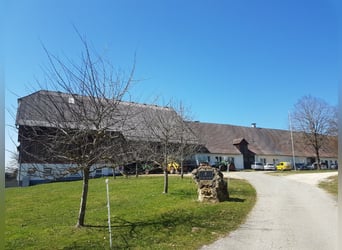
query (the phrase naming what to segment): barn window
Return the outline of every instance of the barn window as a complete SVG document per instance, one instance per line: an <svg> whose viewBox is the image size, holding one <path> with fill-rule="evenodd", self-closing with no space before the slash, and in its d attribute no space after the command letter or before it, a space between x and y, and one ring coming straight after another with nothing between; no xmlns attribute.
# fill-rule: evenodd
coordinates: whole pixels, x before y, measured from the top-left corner
<svg viewBox="0 0 342 250"><path fill-rule="evenodd" d="M52 172L52 168L44 167L44 168L43 172L44 176L51 176Z"/></svg>
<svg viewBox="0 0 342 250"><path fill-rule="evenodd" d="M30 167L29 169L28 167L27 174L29 175L33 175L36 171L36 169L32 167Z"/></svg>

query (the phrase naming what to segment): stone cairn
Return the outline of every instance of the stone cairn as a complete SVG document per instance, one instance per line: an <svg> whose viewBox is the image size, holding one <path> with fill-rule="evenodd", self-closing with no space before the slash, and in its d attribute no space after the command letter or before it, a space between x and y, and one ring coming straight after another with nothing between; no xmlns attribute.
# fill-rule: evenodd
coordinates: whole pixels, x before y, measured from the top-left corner
<svg viewBox="0 0 342 250"><path fill-rule="evenodd" d="M218 169L212 167L207 163L201 163L200 166L192 171L192 176L198 187L198 200L201 202L206 202L215 203L224 201L228 200L229 196L227 186L227 182L224 180L223 175Z"/></svg>

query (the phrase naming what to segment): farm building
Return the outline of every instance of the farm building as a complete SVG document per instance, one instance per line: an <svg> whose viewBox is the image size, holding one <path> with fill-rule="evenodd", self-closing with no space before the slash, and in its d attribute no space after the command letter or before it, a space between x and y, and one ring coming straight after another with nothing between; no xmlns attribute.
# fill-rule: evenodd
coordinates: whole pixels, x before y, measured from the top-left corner
<svg viewBox="0 0 342 250"><path fill-rule="evenodd" d="M287 161L306 164L315 162L315 153L310 147L304 144L300 133L294 133L292 138L289 130L284 130L237 126L231 125L184 121L172 108L112 100L41 90L19 99L16 121L18 132L19 171L18 182L24 186L49 181L80 179L82 174L78 167L81 161L85 161L92 166L91 177L116 174L122 166L140 163L150 163L162 165L165 157L170 161L183 162L188 169L194 168L201 162L209 162L211 166L222 162L233 163L236 169L245 169L250 168L253 162L272 163ZM337 137L329 137L326 144L320 151L321 160L329 166L337 162Z"/></svg>
<svg viewBox="0 0 342 250"><path fill-rule="evenodd" d="M312 147L304 144L302 133L294 132L291 140L291 131L285 130L252 127L248 127L220 124L193 122L190 127L199 135L201 135L200 140L202 144L204 144L209 153L199 153L194 156L198 162L207 161L212 165L218 162L225 161L234 162L236 169L246 169L250 168L252 163L256 162L277 164L282 161L292 162L295 157L295 163L310 164L315 163L315 152ZM336 137L332 136L327 138L327 144L323 145L320 151L321 162L323 162L329 167L337 162L337 157L338 153L337 148L338 142Z"/></svg>
<svg viewBox="0 0 342 250"><path fill-rule="evenodd" d="M82 174L79 170L82 164L91 165L90 177L115 174L115 170L122 170L123 166L138 162L155 166L164 164L163 159L166 154L169 161L176 161L180 156L180 151L186 152L191 148L197 148L198 140L187 125L175 111L171 108L120 101L42 90L19 99L16 124L18 130L19 172L19 183L31 184L48 181L80 179Z"/></svg>

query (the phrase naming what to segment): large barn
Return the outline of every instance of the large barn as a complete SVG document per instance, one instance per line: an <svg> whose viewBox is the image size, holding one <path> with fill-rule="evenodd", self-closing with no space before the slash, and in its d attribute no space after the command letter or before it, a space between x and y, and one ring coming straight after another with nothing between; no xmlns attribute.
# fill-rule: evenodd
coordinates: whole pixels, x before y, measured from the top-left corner
<svg viewBox="0 0 342 250"><path fill-rule="evenodd" d="M81 173L77 171L70 171L77 165L75 153L83 145L75 146L72 141L67 143L68 154L73 153L74 158L67 158L65 150L60 154L55 149L52 154L46 147L46 141L56 140L57 136L63 137L63 133L75 133L87 129L91 131L100 131L94 124L81 118L96 112L95 106L99 102L105 102L117 106L114 112L107 113L99 125L103 127L106 136L111 137L109 143L118 145L112 155L125 155L124 159L114 157L104 161L103 159L93 162L93 171L92 176L114 174L114 167L126 163L134 163L138 158L131 157L140 154L139 161L157 161L162 155L163 146L167 145L169 156L173 157L173 161L183 161L190 169L197 166L201 162L207 162L211 165L216 165L222 162L233 163L236 169L249 169L254 162L271 163L275 164L282 161L310 164L315 161L315 152L310 146L304 144L300 133L291 133L287 130L237 126L231 125L184 121L172 108L128 102L118 102L75 95L58 92L41 90L19 99L16 123L18 129L19 175L18 173L19 183L24 186L40 182L81 178ZM321 159L328 167L337 163L337 137L327 137L327 142L320 152ZM93 123L101 119L95 115L89 115ZM180 147L185 155L178 159ZM159 150L159 156L148 157ZM185 150L182 144L193 145ZM94 135L87 134L87 138L93 139ZM127 157L127 151L133 151Z"/></svg>
<svg viewBox="0 0 342 250"><path fill-rule="evenodd" d="M91 177L98 175L112 175L115 169L120 170L123 165L132 164L137 161L152 165L162 165L165 153L169 161L176 161L180 154L180 148L184 152L189 152L189 148L198 148L198 139L179 115L172 108L91 97L80 95L41 90L19 99L16 121L16 125L18 129L19 173L19 183L26 185L41 182L60 180L70 180L82 178L82 173L79 169L80 164L92 164Z"/></svg>

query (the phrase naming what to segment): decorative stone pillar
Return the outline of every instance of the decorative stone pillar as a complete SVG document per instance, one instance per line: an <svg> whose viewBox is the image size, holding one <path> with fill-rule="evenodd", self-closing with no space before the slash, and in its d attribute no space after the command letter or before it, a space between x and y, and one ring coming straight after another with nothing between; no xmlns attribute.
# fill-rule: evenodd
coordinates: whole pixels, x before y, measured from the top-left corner
<svg viewBox="0 0 342 250"><path fill-rule="evenodd" d="M227 182L224 180L223 175L219 170L210 166L206 164L201 163L199 168L193 170L192 173L194 181L197 183L198 189L198 200L201 202L209 202L213 203L220 202L228 200L229 196L227 186Z"/></svg>

